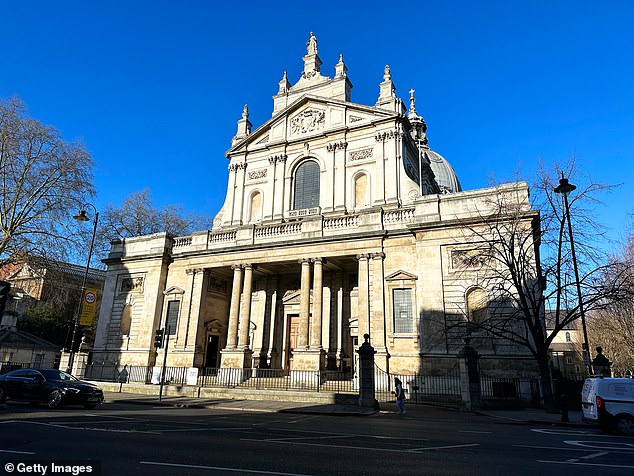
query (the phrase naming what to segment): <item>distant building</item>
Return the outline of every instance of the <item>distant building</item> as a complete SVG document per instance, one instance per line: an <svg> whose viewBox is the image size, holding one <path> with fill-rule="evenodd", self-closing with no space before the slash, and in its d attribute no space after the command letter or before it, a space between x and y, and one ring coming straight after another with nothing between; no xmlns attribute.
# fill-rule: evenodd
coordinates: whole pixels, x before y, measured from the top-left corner
<svg viewBox="0 0 634 476"><path fill-rule="evenodd" d="M488 306L494 290L503 285L490 278L486 288L481 284L491 264L481 253L482 240L468 229L484 225L487 216L496 212L491 202L501 198L524 207L528 233L540 224L530 207L526 183L507 184L499 187L465 191L448 161L428 146L426 123L416 110L414 91L410 91L408 109L398 96L389 66L383 70L376 103L368 106L350 101L351 84L342 55L334 67L334 77L323 76L315 37L311 35L301 77L292 85L284 73L273 101L272 117L253 131L246 105L227 154L229 175L224 205L215 217L213 229L179 237L159 234L113 241L106 263L108 267L101 312L93 353L94 361L149 366L163 359L162 349L156 355L152 340L156 328L169 329L170 345L167 365L240 369L263 368L312 371L355 368L355 356L364 334L369 334L379 369L409 374L431 369L441 372L455 366L456 356L463 347L469 321L486 319L494 306ZM534 361L524 348L489 336L479 336L471 342L481 354L489 375L535 371Z"/></svg>
<svg viewBox="0 0 634 476"><path fill-rule="evenodd" d="M11 283L10 297L2 317L2 328L15 328L19 320L29 308L38 307L47 307L55 309L60 312L62 320L68 324L67 328L71 330L78 307L85 267L57 261L44 260L32 258L17 259L0 268L0 278ZM97 290L99 299L105 278L105 271L91 268L88 274L86 288ZM92 326L88 327L84 330L88 336L92 336L92 329L96 324L96 319ZM70 331L67 336L66 342L59 342L60 347L66 346L70 344ZM51 336L41 335L42 339L52 339Z"/></svg>
<svg viewBox="0 0 634 476"><path fill-rule="evenodd" d="M0 329L0 373L24 366L40 368L51 368L56 366L60 359L61 351L60 347L29 333L7 327Z"/></svg>
<svg viewBox="0 0 634 476"><path fill-rule="evenodd" d="M573 321L565 326L555 337L552 342L549 349L551 357L551 363L552 367L555 371L553 377L561 377L569 379L584 379L587 373L583 360L581 351L583 339L583 335L579 321ZM547 310L545 314L547 335L551 334L555 327L555 316L554 311Z"/></svg>

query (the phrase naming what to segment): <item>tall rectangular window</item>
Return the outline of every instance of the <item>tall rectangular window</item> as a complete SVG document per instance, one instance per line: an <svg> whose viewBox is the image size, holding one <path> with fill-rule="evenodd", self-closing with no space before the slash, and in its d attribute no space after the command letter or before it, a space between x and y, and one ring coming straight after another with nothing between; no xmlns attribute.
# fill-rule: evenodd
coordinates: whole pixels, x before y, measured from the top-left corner
<svg viewBox="0 0 634 476"><path fill-rule="evenodd" d="M175 335L178 322L179 309L180 305L180 301L176 300L171 300L173 301L168 301L166 321L166 326L165 333L169 332L170 335Z"/></svg>
<svg viewBox="0 0 634 476"><path fill-rule="evenodd" d="M393 290L393 305L394 333L414 333L414 322L412 308L412 288L398 288Z"/></svg>

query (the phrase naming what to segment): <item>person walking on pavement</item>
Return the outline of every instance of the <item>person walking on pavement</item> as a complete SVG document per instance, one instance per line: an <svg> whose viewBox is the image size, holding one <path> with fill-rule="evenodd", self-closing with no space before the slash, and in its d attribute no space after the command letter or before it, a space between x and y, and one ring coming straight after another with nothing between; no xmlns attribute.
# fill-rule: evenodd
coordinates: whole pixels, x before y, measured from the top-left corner
<svg viewBox="0 0 634 476"><path fill-rule="evenodd" d="M406 414L404 403L405 395L401 380L399 378L395 378L395 386L396 404L399 414Z"/></svg>

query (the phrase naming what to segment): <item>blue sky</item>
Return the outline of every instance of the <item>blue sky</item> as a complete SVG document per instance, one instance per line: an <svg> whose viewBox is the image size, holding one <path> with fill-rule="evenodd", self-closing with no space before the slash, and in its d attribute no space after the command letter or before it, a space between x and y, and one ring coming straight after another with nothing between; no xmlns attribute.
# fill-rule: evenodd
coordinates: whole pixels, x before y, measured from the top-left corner
<svg viewBox="0 0 634 476"><path fill-rule="evenodd" d="M221 2L185 0L173 1L69 1L0 0L2 15L0 73L0 97L19 96L26 102L32 116L61 130L65 138L82 140L93 154L97 209L120 202L129 194L149 187L156 205L179 204L186 209L215 216L224 199L228 170L224 152L228 149L244 104L248 103L254 128L268 120L284 69L293 84L300 77L309 31L316 32L323 73L331 77L341 52L349 69L354 103L375 104L385 63L390 65L398 95L407 101L409 88L416 89L417 110L426 119L430 146L449 160L466 190L488 186L489 178L510 179L520 167L528 176L541 160L548 165L576 154L578 168L597 182L623 185L603 200L606 205L597 211L600 220L610 227L613 238L619 238L633 208L634 189L634 1L536 1L302 2Z"/></svg>

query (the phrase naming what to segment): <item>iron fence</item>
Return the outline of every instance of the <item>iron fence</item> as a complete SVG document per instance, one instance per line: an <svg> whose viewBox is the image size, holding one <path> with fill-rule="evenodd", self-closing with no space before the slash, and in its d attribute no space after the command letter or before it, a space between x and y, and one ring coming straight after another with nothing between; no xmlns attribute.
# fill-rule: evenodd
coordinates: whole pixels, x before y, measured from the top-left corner
<svg viewBox="0 0 634 476"><path fill-rule="evenodd" d="M23 368L30 368L34 365L32 363L28 363L6 362L0 362L0 374L2 374L6 373L10 371L17 370Z"/></svg>
<svg viewBox="0 0 634 476"><path fill-rule="evenodd" d="M152 374L152 366L121 365L110 363L97 363L88 365L85 370L84 379L97 381L126 383L150 383Z"/></svg>
<svg viewBox="0 0 634 476"><path fill-rule="evenodd" d="M489 377L482 373L481 372L480 377L481 398L484 400L520 400L521 398L520 379L514 378Z"/></svg>
<svg viewBox="0 0 634 476"><path fill-rule="evenodd" d="M330 371L306 371L275 369L265 369L203 368L197 383L202 387L211 387L248 388L266 390L295 390L324 391L342 393L354 391L350 372Z"/></svg>
<svg viewBox="0 0 634 476"><path fill-rule="evenodd" d="M380 402L395 401L394 390L394 378L399 378L403 385L408 402L416 404L422 403L442 405L454 407L460 406L461 398L460 375L457 363L454 367L442 374L434 375L418 373L410 374L389 373L375 366L375 398Z"/></svg>

